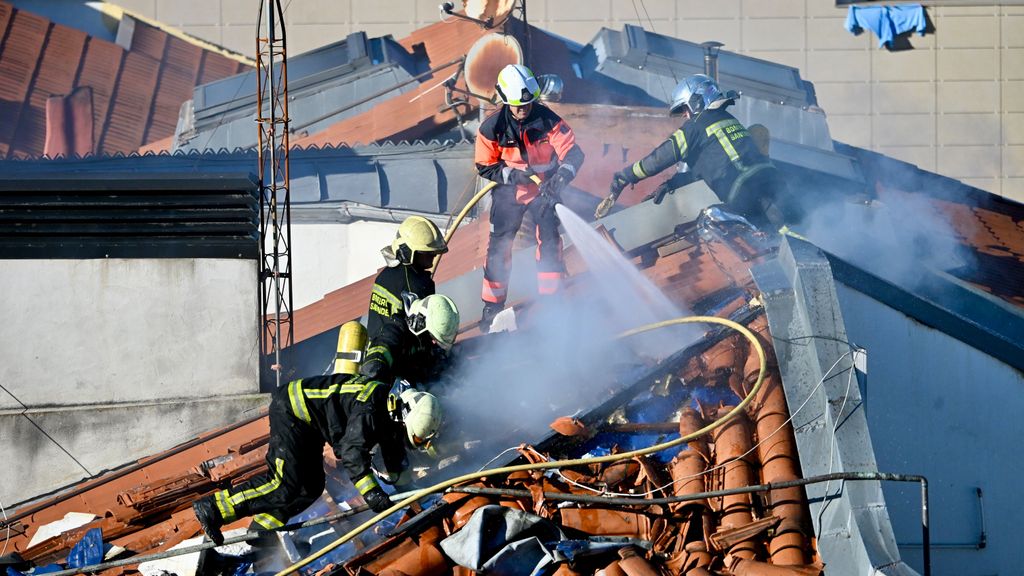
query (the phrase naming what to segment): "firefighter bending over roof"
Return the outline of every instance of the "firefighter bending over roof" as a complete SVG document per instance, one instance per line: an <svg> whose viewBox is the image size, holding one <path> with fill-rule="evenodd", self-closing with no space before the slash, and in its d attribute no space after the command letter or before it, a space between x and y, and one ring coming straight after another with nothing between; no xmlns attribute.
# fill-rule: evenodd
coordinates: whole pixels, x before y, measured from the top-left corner
<svg viewBox="0 0 1024 576"><path fill-rule="evenodd" d="M360 367L361 374L390 384L397 378L424 384L433 379L445 365L444 355L453 345L459 322L454 304L446 297L436 302L430 318L433 328L435 347L422 330L410 332L406 308L417 298L425 298L435 293L435 285L430 272L437 256L448 250L444 237L434 223L421 216L410 216L400 225L393 243L381 250L387 265L378 275L372 288L367 321L368 345L365 357Z"/></svg>
<svg viewBox="0 0 1024 576"><path fill-rule="evenodd" d="M487 333L494 316L504 307L511 271L511 258L513 242L526 212L530 212L536 225L538 292L543 295L557 293L563 276L562 249L555 206L560 200L560 193L575 177L584 159L583 151L576 145L573 130L555 112L538 102L540 87L532 72L523 65L508 65L499 72L496 87L497 93L504 105L482 122L476 139L475 160L480 177L499 184L491 193L490 232L482 289L483 311L480 330ZM530 179L534 174L542 180L540 187Z"/></svg>
<svg viewBox="0 0 1024 576"><path fill-rule="evenodd" d="M379 479L392 484L408 483L406 445L426 450L441 424L441 410L436 398L428 393L409 388L396 397L389 394L389 386L361 375L336 374L296 380L274 391L269 411L270 435L267 459L269 471L230 489L221 490L194 503L193 509L206 535L218 545L224 542L220 527L239 518L252 516L251 530L279 528L319 498L325 487L323 448L325 442L331 445L335 455L368 505L378 513L392 505L371 467L371 449L378 444L385 468Z"/></svg>
<svg viewBox="0 0 1024 576"><path fill-rule="evenodd" d="M605 216L626 186L655 175L677 163L685 163L691 171L677 173L659 187L653 195L656 203L660 203L666 193L697 178L703 179L715 194L734 211L761 227L768 225L778 228L795 215L783 210L782 204L788 197L787 186L781 174L745 127L725 109L739 97L734 93L723 94L714 79L702 74L686 77L674 88L669 113L683 116L683 125L647 156L615 174L610 187L610 195L596 208L595 217Z"/></svg>

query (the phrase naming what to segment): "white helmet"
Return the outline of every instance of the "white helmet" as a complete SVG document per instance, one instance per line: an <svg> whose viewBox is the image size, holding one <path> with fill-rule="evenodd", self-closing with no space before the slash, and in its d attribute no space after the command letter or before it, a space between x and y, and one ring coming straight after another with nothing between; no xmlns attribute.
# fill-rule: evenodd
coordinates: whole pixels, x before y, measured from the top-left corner
<svg viewBox="0 0 1024 576"><path fill-rule="evenodd" d="M442 413L439 401L433 394L412 389L407 389L400 394L403 406L403 419L410 444L414 447L426 450L430 442L436 435L440 426L442 418Z"/></svg>
<svg viewBox="0 0 1024 576"><path fill-rule="evenodd" d="M407 312L407 321L410 331L418 336L427 331L442 349L449 350L453 345L458 332L460 319L458 310L454 302L448 296L437 294L413 301Z"/></svg>
<svg viewBox="0 0 1024 576"><path fill-rule="evenodd" d="M500 71L495 88L502 102L508 105L521 106L528 104L540 97L541 92L540 87L532 71L525 66L518 64L509 64Z"/></svg>

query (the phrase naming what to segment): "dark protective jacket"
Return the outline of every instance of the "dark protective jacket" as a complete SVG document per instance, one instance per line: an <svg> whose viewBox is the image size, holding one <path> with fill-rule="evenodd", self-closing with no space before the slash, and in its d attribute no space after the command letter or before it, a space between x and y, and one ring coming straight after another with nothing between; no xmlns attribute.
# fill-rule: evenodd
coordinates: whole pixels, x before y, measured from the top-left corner
<svg viewBox="0 0 1024 576"><path fill-rule="evenodd" d="M695 176L704 180L715 194L724 202L733 202L745 182L763 170L774 168L769 159L759 150L747 129L724 108L706 110L693 119L686 122L652 152L623 172L628 180L633 183L654 175L679 162L686 162Z"/></svg>
<svg viewBox="0 0 1024 576"><path fill-rule="evenodd" d="M534 103L528 117L521 122L513 118L507 106L502 106L484 120L479 129L475 146L475 161L478 172L482 178L501 184L510 184L509 175L512 169L531 170L544 180L550 177L562 166L566 166L575 175L584 161L584 154L575 141L575 136L570 126L553 111L540 103ZM540 193L538 186L532 184L516 188L516 201L521 204L527 204Z"/></svg>
<svg viewBox="0 0 1024 576"><path fill-rule="evenodd" d="M279 528L290 518L304 510L322 494L325 484L323 445L328 444L358 490L363 495L380 487L371 467L371 449L377 445L388 475L396 475L408 466L405 449L405 432L403 426L392 419L388 411L389 386L363 376L335 374L295 380L273 392L269 411L270 435L267 455L268 471L235 486L215 492L211 497L223 521L230 522L237 518L251 516L256 526L268 529Z"/></svg>
<svg viewBox="0 0 1024 576"><path fill-rule="evenodd" d="M379 444L382 457L388 472L399 472L407 466L402 425L392 419L387 409L390 387L378 381L362 376L335 374L301 379L293 381L273 392L272 402L286 409L292 417L312 427L332 449L361 493L367 491L360 487L360 482L376 484L370 468L372 447Z"/></svg>
<svg viewBox="0 0 1024 576"><path fill-rule="evenodd" d="M365 362L374 359L381 359L387 368L376 376L389 384L396 378L402 378L414 383L426 384L441 368L440 353L428 338L422 338L411 333L407 325L402 292L412 292L420 299L435 293L435 285L430 272L411 265L399 265L392 267L386 267L378 274L371 293L367 324L368 344Z"/></svg>

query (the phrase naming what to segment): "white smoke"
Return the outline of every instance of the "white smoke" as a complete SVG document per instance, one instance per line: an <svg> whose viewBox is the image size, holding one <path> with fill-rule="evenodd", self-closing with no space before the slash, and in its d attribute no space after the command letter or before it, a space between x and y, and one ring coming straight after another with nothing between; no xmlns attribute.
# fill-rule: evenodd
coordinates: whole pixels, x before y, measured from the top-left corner
<svg viewBox="0 0 1024 576"><path fill-rule="evenodd" d="M491 335L478 356L455 367L448 385L439 390L449 426L445 433L448 442L482 441L476 457L463 458L457 470L475 469L499 451L525 442L534 443L549 433L549 424L558 417L576 415L598 406L623 386L631 384L645 366L691 344L699 331L687 326L662 329L622 341L616 338L622 331L685 314L613 247L569 209L559 205L558 210L564 229L589 267L588 273L574 277L571 293L539 298L527 311L528 317L518 323L525 327L516 333Z"/></svg>
<svg viewBox="0 0 1024 576"><path fill-rule="evenodd" d="M869 203L836 202L813 207L800 227L808 238L824 249L868 271L911 287L918 286L929 276L923 273L927 269L948 271L963 267L970 263L970 255L958 239L958 235L948 217L943 213L925 196L881 190L877 199Z"/></svg>

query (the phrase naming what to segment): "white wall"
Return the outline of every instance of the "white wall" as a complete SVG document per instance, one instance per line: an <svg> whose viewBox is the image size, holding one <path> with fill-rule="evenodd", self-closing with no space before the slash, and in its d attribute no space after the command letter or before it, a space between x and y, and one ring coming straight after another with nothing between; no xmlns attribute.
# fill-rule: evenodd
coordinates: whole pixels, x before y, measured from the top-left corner
<svg viewBox="0 0 1024 576"><path fill-rule="evenodd" d="M974 576L1019 573L1024 561L1020 530L1024 517L1020 503L1020 479L1024 474L1021 415L1024 411L1024 374L945 334L921 324L871 298L837 283L837 291L849 339L868 350L867 368L866 411L879 471L923 475L929 479L931 504L931 539L933 574ZM920 491L917 484L883 483L887 507L899 544L920 543ZM975 487L982 487L989 545L983 550L945 547L941 545L977 543L981 525ZM921 547L900 545L900 553L904 561L921 573Z"/></svg>
<svg viewBox="0 0 1024 576"><path fill-rule="evenodd" d="M211 429L241 420L266 403L266 396L258 394L257 303L256 264L255 260L179 259L97 259L89 260L0 260L0 302L4 302L4 320L0 324L0 453L0 483L0 499L6 506L56 489L83 478L169 448Z"/></svg>
<svg viewBox="0 0 1024 576"><path fill-rule="evenodd" d="M393 241L399 223L358 221L347 224L333 223L318 224L292 223L293 285L293 309L297 310L319 300L326 294L376 273L385 264L379 250Z"/></svg>
<svg viewBox="0 0 1024 576"><path fill-rule="evenodd" d="M0 260L0 299L5 305L5 317L0 326L0 380L25 406L62 406L112 402L144 402L174 398L194 398L258 391L257 298L255 260L183 259L98 259L90 260ZM7 394L0 394L0 408L17 408L21 405Z"/></svg>

